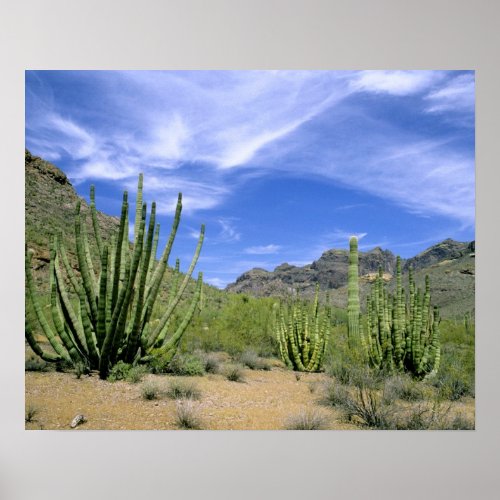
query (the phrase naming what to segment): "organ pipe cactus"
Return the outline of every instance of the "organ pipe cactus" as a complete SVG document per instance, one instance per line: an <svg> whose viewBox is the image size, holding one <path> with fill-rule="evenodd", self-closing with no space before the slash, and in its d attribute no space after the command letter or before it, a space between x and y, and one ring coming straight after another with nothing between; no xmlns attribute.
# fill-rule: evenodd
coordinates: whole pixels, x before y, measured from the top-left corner
<svg viewBox="0 0 500 500"><path fill-rule="evenodd" d="M319 285L317 285L314 300L310 311L309 305L298 299L288 302L283 301L275 305L275 320L274 329L281 357L287 366L297 371L317 372L322 369L324 357L327 348L330 331L330 312L328 308L321 308L318 301Z"/></svg>
<svg viewBox="0 0 500 500"><path fill-rule="evenodd" d="M37 321L55 353L48 353L41 348L32 332L31 318L26 317L26 339L36 354L46 361L65 361L77 366L82 364L90 370L98 370L101 378L106 379L111 367L119 361L130 363L148 360L155 349L173 358L181 338L195 311L200 298L203 274L199 273L191 304L172 335L168 335L172 317L187 287L199 257L204 237L204 226L202 225L196 249L189 268L180 285L178 286L179 263L177 262L166 308L158 319L152 323L153 312L168 265L168 261L179 223L182 207L182 194L179 195L171 232L158 264L155 259L159 236L159 226L156 222L156 204L152 203L149 223L146 229L147 207L142 201L143 177L140 173L135 214L134 245L130 245L128 238L128 194L124 192L118 233L106 240L100 234L95 203L95 189L91 186L90 207L94 235L99 257L96 263L92 261L86 228L81 212L80 202L77 203L75 214L75 238L79 277L71 268L62 239L54 236L50 254L50 308L52 323L46 318L34 285L31 269L32 251L27 249L25 262L27 297L32 302Z"/></svg>
<svg viewBox="0 0 500 500"><path fill-rule="evenodd" d="M359 288L358 275L359 277L358 262L358 241L356 236L351 236L349 243L350 248L349 253L348 282L348 305L347 309L348 319L348 342L351 347L358 345L361 339L360 326L360 309Z"/></svg>
<svg viewBox="0 0 500 500"><path fill-rule="evenodd" d="M363 341L371 365L387 372L398 371L406 371L418 378L428 378L436 374L440 365L439 312L437 307L431 307L430 284L429 277L426 275L424 291L416 288L412 270L409 271L409 294L405 293L402 284L401 259L397 256L396 271L396 286L394 295L389 294L383 281L381 269L367 299L367 326Z"/></svg>

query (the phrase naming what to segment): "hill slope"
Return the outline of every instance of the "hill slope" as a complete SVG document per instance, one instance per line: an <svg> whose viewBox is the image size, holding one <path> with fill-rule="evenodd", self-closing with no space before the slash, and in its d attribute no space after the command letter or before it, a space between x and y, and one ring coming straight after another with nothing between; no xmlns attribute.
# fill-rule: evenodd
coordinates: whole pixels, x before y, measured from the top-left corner
<svg viewBox="0 0 500 500"><path fill-rule="evenodd" d="M403 272L406 277L409 267L414 268L417 284L423 285L426 273L430 275L433 303L441 307L443 316L460 317L466 312L474 312L475 269L474 254L474 242L464 243L448 239L409 259L403 259ZM305 295L312 294L316 284L319 283L321 290L331 290L332 303L339 307L345 307L347 300L347 289L348 251L333 249L327 251L317 260L306 266L298 267L286 263L279 266L272 271L256 268L244 273L233 283L227 286L227 292L246 293L256 296L267 296L288 293L294 289ZM374 279L379 267L384 270L384 276L391 288L396 264L396 256L390 251L377 247L370 251L359 253L360 285L362 304L366 296L370 284Z"/></svg>

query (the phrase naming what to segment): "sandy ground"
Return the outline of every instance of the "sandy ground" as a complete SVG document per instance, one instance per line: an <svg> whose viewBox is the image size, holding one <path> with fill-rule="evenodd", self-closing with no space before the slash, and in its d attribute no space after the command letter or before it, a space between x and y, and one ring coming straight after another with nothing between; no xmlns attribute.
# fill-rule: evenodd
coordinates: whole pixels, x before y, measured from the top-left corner
<svg viewBox="0 0 500 500"><path fill-rule="evenodd" d="M43 372L26 372L26 407L33 406L37 409L34 422L26 423L26 429L68 429L74 415L84 414L87 421L76 429L150 429L154 430L177 429L176 416L176 402L163 395L157 400L147 401L142 398L142 385L146 382L154 382L162 389L167 389L171 380L188 379L201 391L201 397L194 405L201 420L203 429L220 430L236 429L245 430L260 430L283 429L289 417L308 410L323 414L327 422L326 427L330 429L348 429L357 427L343 422L338 411L318 405L321 383L328 378L322 374L302 374L298 381L293 372L275 368L271 372L244 370L245 382L230 382L221 375L209 375L202 377L176 377L165 375L147 375L140 384L101 381L96 374L78 379L71 373Z"/></svg>
<svg viewBox="0 0 500 500"><path fill-rule="evenodd" d="M325 429L360 429L356 424L346 422L338 410L319 404L322 396L322 384L329 378L323 374L301 374L299 381L293 372L274 367L271 371L260 371L244 370L245 382L230 382L221 375L207 375L203 377L177 377L166 375L148 375L139 383L101 381L96 373L77 379L73 373L41 372L26 372L25 384L26 396L26 408L33 407L37 409L34 421L26 423L26 429L70 429L70 423L76 414L83 414L87 420L75 430L105 429L134 430L178 430L176 402L163 394L156 400L146 401L142 396L143 383L153 382L165 391L173 380L188 380L196 385L201 393L201 398L194 402L194 410L201 420L201 428L209 430L269 430L284 429L289 418L308 411L321 415L325 418ZM474 400L454 403L454 410L474 419Z"/></svg>

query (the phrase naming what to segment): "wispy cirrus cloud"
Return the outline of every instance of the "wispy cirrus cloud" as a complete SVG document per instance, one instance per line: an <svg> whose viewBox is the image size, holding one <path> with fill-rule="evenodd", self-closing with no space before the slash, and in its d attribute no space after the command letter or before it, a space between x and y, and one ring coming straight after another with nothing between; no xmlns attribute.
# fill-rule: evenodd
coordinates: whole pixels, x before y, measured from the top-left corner
<svg viewBox="0 0 500 500"><path fill-rule="evenodd" d="M244 249L244 253L254 255L261 255L274 254L278 253L281 249L282 248L280 245L272 244L267 244L269 245L255 246L249 247Z"/></svg>
<svg viewBox="0 0 500 500"><path fill-rule="evenodd" d="M434 90L427 95L425 99L428 104L426 111L430 113L459 112L473 112L475 107L475 81L474 74L469 73L460 75L452 79L443 86L438 89Z"/></svg>
<svg viewBox="0 0 500 500"><path fill-rule="evenodd" d="M351 80L350 85L353 90L360 91L378 93L385 93L397 96L405 96L415 94L426 90L431 86L445 77L444 72L434 71L419 71L387 70L379 71L361 71Z"/></svg>
<svg viewBox="0 0 500 500"><path fill-rule="evenodd" d="M238 232L235 226L234 221L230 218L220 218L216 221L220 224L221 229L218 235L218 241L226 243L235 242L239 241L241 237L241 233Z"/></svg>
<svg viewBox="0 0 500 500"><path fill-rule="evenodd" d="M76 185L101 181L105 192L126 190L135 193L138 172L145 172L144 189L148 202L156 199L158 216L172 215L179 191L183 193L183 213L187 215L188 232L179 235L186 240L199 236L194 214L201 212L207 225L207 241L203 253L221 249L227 242L233 251L226 259L203 264L212 266L209 278L223 284L251 267L271 268L282 262L309 263L330 248L346 248L351 229L362 239L360 249L400 240L375 230L365 220L355 223L355 217L377 211L380 199L398 211L429 217L444 217L460 227L474 227L474 149L470 126L474 116L474 75L470 72L425 71L165 71L126 72L45 72L28 75L26 100L26 141L28 148L61 166ZM308 235L302 247L282 233L297 213L283 213L275 233L252 235L252 226L266 223L258 213L261 200L247 195L246 186L255 186L258 180L273 182L276 205L288 197L278 186L286 179L318 180L324 185L362 194L353 201L348 195L338 202L336 219L348 220L328 233L322 221L309 221L299 230ZM248 207L236 217L227 216L241 199ZM252 223L245 227L245 219L253 217Z"/></svg>

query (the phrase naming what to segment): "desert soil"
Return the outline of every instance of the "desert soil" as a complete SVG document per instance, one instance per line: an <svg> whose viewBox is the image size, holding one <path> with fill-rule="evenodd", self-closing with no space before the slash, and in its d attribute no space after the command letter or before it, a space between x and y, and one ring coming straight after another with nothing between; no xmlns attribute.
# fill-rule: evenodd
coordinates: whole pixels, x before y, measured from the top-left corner
<svg viewBox="0 0 500 500"><path fill-rule="evenodd" d="M187 379L194 383L201 392L201 398L195 403L202 422L203 429L214 430L260 430L283 429L288 418L308 410L323 414L328 421L327 429L355 429L355 425L343 422L339 411L317 405L321 392L321 385L328 377L323 374L301 374L299 381L293 372L274 367L271 371L260 371L244 370L245 382L230 382L221 375L208 375L201 377L177 377L166 375L148 375L139 383L101 381L96 373L77 380L73 373L43 372L26 372L25 384L26 394L26 408L31 405L37 409L34 422L26 423L26 429L69 429L72 419L78 414L83 414L87 421L76 429L167 430L177 429L176 418L176 402L163 395L157 400L148 401L143 399L141 389L145 382L154 382L164 390L172 380Z"/></svg>
<svg viewBox="0 0 500 500"><path fill-rule="evenodd" d="M324 374L302 373L298 381L295 373L274 366L271 371L260 371L244 370L245 382L230 382L222 375L208 375L201 377L177 377L169 375L146 375L141 383L101 381L96 373L77 379L73 373L43 372L25 372L26 408L33 407L37 409L34 421L26 423L26 429L50 429L57 430L70 429L70 423L77 414L83 414L87 420L75 430L104 430L108 429L127 430L178 430L176 402L162 393L157 400L146 401L142 396L143 383L153 382L164 392L173 380L184 379L194 383L201 393L201 398L194 403L196 412L201 419L201 428L209 430L273 430L284 429L289 418L308 411L324 416L326 423L325 429L360 429L356 424L346 422L339 410L321 405L322 385L329 378ZM474 399L453 403L453 411L474 419Z"/></svg>

